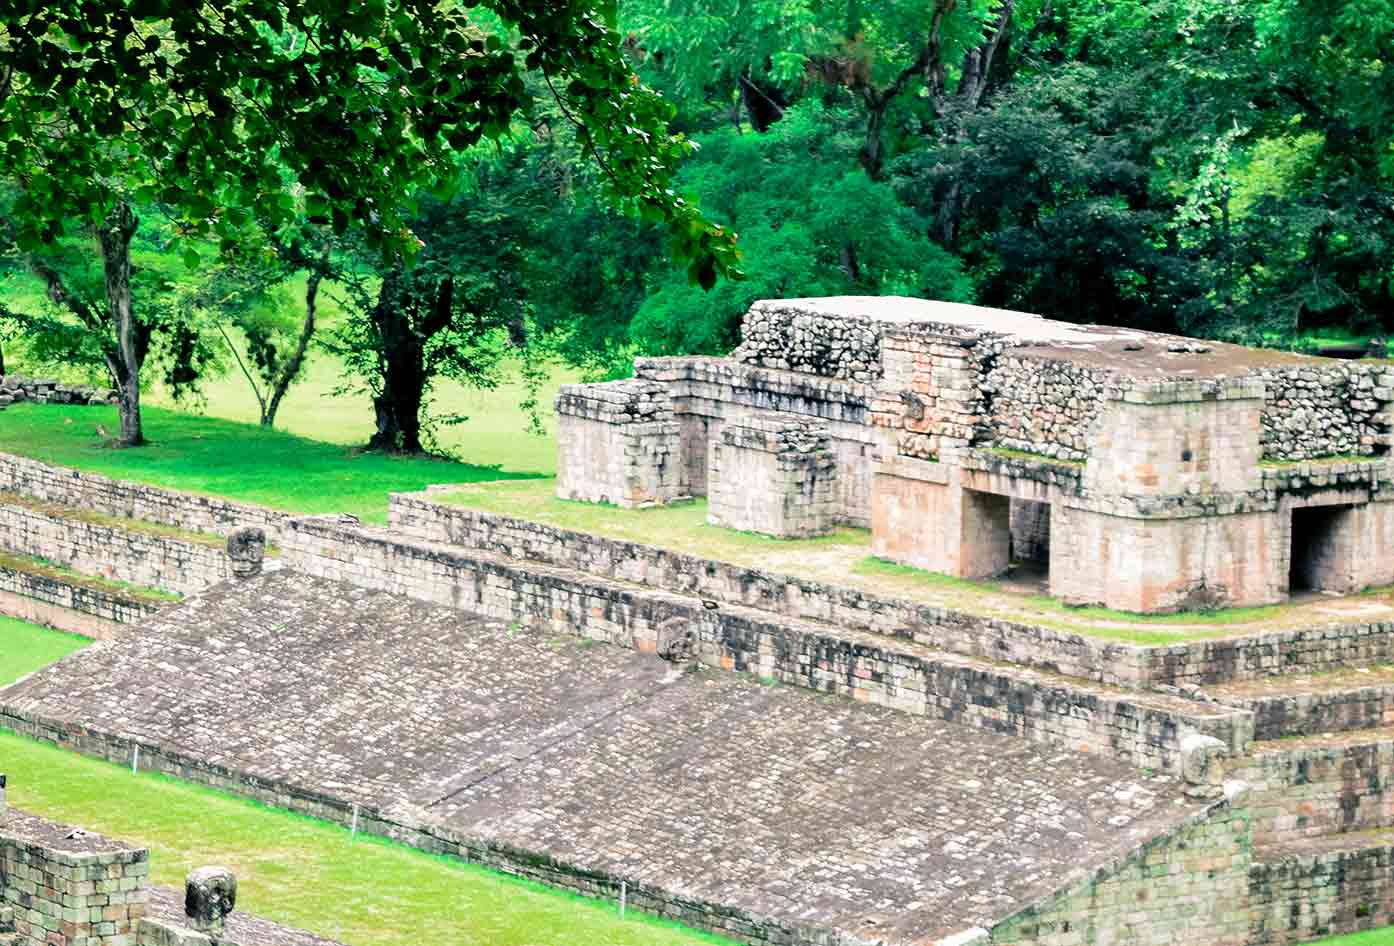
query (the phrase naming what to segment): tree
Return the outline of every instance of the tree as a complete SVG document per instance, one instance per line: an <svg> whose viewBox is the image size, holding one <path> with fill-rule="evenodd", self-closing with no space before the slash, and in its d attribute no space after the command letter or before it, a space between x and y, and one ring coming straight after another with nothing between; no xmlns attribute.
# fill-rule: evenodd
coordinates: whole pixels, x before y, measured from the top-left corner
<svg viewBox="0 0 1394 946"><path fill-rule="evenodd" d="M689 144L666 130L672 107L639 83L624 59L612 0L588 6L558 1L491 0L480 10L415 0L328 5L292 0L234 0L214 8L156 0L76 0L40 5L24 0L0 0L0 178L19 183L11 221L19 247L32 253L67 232L89 231L102 249L107 299L98 312L116 343L110 369L121 396L122 442L140 444L139 386L140 334L128 252L138 224L135 206L160 206L187 235L213 235L227 252L259 221L278 235L305 215L343 232L353 225L388 255L411 251L409 220L415 192L453 174L454 156L480 141L505 134L514 115L533 100L523 76L535 70L582 135L589 155L604 167L610 197L664 225L694 280L709 287L736 263L734 241L667 186Z"/></svg>
<svg viewBox="0 0 1394 946"><path fill-rule="evenodd" d="M441 377L486 389L499 383L505 359L526 345L528 310L523 274L531 223L530 185L516 175L516 151L501 158L478 156L468 169L466 181L449 200L422 198L411 228L424 242L418 254L382 261L379 256L365 255L364 262L377 261L375 292L370 280L349 277L351 309L348 319L332 336L328 347L343 359L351 385L366 389L373 399L376 428L367 448L395 453L422 453L432 424L457 422L461 417L431 417L426 409L431 389Z"/></svg>

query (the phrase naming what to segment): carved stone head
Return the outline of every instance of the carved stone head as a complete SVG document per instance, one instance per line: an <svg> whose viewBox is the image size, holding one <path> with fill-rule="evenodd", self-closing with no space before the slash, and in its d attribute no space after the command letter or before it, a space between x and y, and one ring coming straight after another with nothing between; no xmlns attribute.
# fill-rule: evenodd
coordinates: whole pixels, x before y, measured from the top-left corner
<svg viewBox="0 0 1394 946"><path fill-rule="evenodd" d="M185 912L193 928L204 933L219 933L223 931L225 917L233 911L236 902L237 882L232 872L226 868L212 866L196 869L189 874L186 881Z"/></svg>
<svg viewBox="0 0 1394 946"><path fill-rule="evenodd" d="M227 538L226 550L231 562L232 574L238 578L250 578L260 573L265 553L266 539L264 530L258 527L244 527L233 531Z"/></svg>

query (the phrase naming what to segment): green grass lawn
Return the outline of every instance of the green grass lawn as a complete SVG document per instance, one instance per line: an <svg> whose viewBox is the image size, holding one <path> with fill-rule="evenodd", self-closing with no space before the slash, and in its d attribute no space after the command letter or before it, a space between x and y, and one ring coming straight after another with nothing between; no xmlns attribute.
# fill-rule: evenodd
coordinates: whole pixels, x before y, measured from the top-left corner
<svg viewBox="0 0 1394 946"><path fill-rule="evenodd" d="M622 922L614 905L581 898L379 839L361 837L352 844L348 830L151 774L132 775L127 769L0 731L0 769L10 777L9 800L18 808L150 848L154 883L181 886L190 867L217 864L232 868L239 880L238 908L357 946L417 946L431 942L456 946L694 946L729 942L630 911Z"/></svg>
<svg viewBox="0 0 1394 946"><path fill-rule="evenodd" d="M151 407L144 410L145 430L151 445L137 449L110 449L95 432L96 424L115 429L116 408L20 404L0 412L0 450L114 477L246 501L301 513L349 512L367 521L385 522L388 492L420 489L434 483L467 483L526 475L493 467L418 457L406 458L360 453L344 445L309 439L248 424Z"/></svg>
<svg viewBox="0 0 1394 946"><path fill-rule="evenodd" d="M0 616L0 686L6 685L90 644L88 639L38 626L5 616ZM0 763L0 773L5 767Z"/></svg>
<svg viewBox="0 0 1394 946"><path fill-rule="evenodd" d="M1311 946L1394 946L1394 927L1391 927L1326 939L1309 945Z"/></svg>

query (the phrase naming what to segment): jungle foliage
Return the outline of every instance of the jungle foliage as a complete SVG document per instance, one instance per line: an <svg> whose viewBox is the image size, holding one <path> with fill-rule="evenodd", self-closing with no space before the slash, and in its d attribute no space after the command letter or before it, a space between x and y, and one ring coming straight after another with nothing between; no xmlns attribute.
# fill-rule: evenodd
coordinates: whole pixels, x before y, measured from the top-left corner
<svg viewBox="0 0 1394 946"><path fill-rule="evenodd" d="M444 377L490 386L519 360L555 356L600 375L624 374L633 355L729 350L749 302L765 296L895 293L1013 307L1067 320L1124 324L1267 344L1290 344L1311 333L1385 334L1393 328L1394 174L1394 0L641 0L462 7L419 0L323 6L300 0L240 0L215 19L155 0L69 3L0 5L0 177L10 209L0 229L0 267L39 276L48 301L19 311L0 288L0 344L19 331L33 352L101 364L122 353L120 265L121 206L140 222L128 239L135 362L152 357L170 382L195 388L200 374L239 367L266 393L262 419L270 424L307 348L331 347L378 406L377 448L415 450L430 427L430 387ZM346 321L323 331L299 289L310 272L348 300ZM172 50L207 51L194 67Z"/></svg>

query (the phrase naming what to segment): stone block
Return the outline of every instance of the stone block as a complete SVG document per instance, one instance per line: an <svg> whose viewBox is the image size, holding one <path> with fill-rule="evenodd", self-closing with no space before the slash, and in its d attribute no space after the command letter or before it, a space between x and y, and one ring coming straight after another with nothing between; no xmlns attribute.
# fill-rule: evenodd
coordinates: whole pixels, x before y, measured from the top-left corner
<svg viewBox="0 0 1394 946"><path fill-rule="evenodd" d="M825 426L798 418L747 416L723 425L719 439L710 445L707 485L709 502L708 521L716 525L780 537L807 537L829 533L835 523L838 469Z"/></svg>

